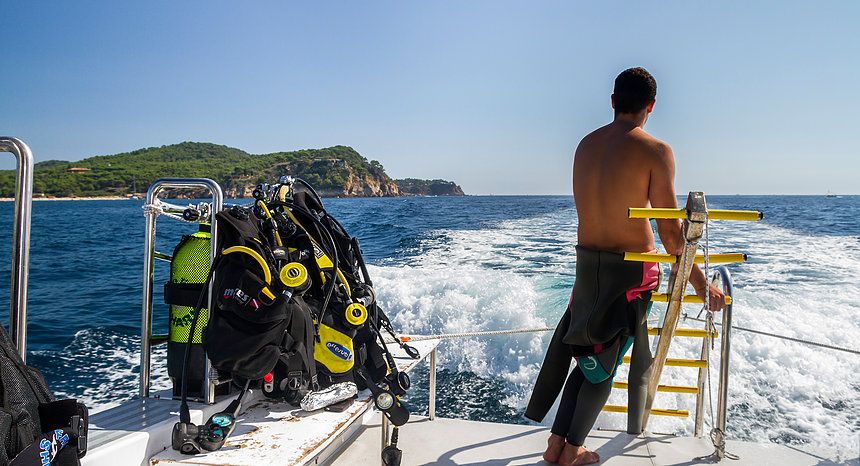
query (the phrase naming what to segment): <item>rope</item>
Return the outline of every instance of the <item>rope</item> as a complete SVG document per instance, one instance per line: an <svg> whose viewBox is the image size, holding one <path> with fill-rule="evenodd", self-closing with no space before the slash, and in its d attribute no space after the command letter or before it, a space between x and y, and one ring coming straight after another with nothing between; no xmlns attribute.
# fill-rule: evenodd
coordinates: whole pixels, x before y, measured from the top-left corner
<svg viewBox="0 0 860 466"><path fill-rule="evenodd" d="M487 336L504 335L542 332L555 330L555 327L544 327L540 328L513 329L507 330L485 331L453 333L430 335L406 336L409 342L414 342L419 341L466 338L481 336Z"/></svg>
<svg viewBox="0 0 860 466"><path fill-rule="evenodd" d="M421 341L454 339L475 337L545 332L555 330L555 327L542 327L540 328L528 328L504 330L467 332L427 335L403 336L411 342ZM737 326L733 326L732 329L763 335L809 345L860 355L860 350L835 346L767 332ZM686 313L683 317L690 320L706 323L706 320L688 316ZM720 323L714 323L715 326L720 326ZM396 343L392 340L387 343Z"/></svg>
<svg viewBox="0 0 860 466"><path fill-rule="evenodd" d="M196 221L191 221L187 220L180 215L178 215L164 211L164 210L160 205L156 204L147 204L142 207L146 215L147 214L152 214L156 216L162 215L172 219L188 223L199 223Z"/></svg>
<svg viewBox="0 0 860 466"><path fill-rule="evenodd" d="M767 336L809 345L848 353L858 355L860 355L860 350L832 345L813 341L805 340L799 338L791 337L753 329L736 326L732 326L732 330L738 330L761 335ZM683 318L701 322L705 322L705 320L685 315Z"/></svg>

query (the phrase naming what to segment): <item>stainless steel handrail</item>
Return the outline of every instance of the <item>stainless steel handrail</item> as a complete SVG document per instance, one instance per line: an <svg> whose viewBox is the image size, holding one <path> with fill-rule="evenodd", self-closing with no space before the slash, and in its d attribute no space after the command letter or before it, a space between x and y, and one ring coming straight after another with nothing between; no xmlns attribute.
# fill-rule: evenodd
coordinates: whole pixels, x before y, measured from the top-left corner
<svg viewBox="0 0 860 466"><path fill-rule="evenodd" d="M429 388L428 411L429 420L435 420L436 416L436 397L437 375L437 347L434 347L429 356Z"/></svg>
<svg viewBox="0 0 860 466"><path fill-rule="evenodd" d="M15 344L23 360L26 361L27 326L27 310L29 263L30 233L33 189L33 177L34 163L31 150L24 142L16 138L8 137L0 137L0 152L9 152L16 156L17 162L15 207L14 212L13 243L10 288L10 315L9 326L12 340Z"/></svg>
<svg viewBox="0 0 860 466"><path fill-rule="evenodd" d="M148 397L150 388L150 359L152 324L153 292L156 226L157 212L148 209L145 213L146 219L146 231L144 243L144 268L141 331L140 378L139 393L142 399ZM166 189L179 189L188 190L207 189L212 195L212 212L219 212L223 206L223 192L219 184L210 179L204 178L164 178L156 181L148 188L145 205L155 205L159 201L158 195ZM204 370L204 385L206 389L206 402L214 404L214 386L210 377L209 363L207 358ZM217 253L217 225L213 222L211 226L211 249L210 253L213 261ZM212 309L211 287L207 302L207 309ZM192 333L188 338L194 338Z"/></svg>
<svg viewBox="0 0 860 466"><path fill-rule="evenodd" d="M723 309L722 322L722 332L720 354L720 366L716 420L716 425L713 430L712 439L716 449L715 454L721 460L727 456L725 449L728 399L729 370L731 341L732 319L732 308L734 300ZM733 297L733 286L732 277L727 267L721 265L718 269L724 291L726 296Z"/></svg>

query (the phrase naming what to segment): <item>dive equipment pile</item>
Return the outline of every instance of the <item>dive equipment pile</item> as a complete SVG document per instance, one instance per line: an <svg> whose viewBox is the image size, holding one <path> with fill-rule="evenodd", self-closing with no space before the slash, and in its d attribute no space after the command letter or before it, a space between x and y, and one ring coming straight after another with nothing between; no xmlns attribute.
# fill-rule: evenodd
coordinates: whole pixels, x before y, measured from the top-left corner
<svg viewBox="0 0 860 466"><path fill-rule="evenodd" d="M407 374L399 371L391 353L386 348L382 332L392 335L411 358L420 358L416 349L399 340L390 321L378 305L357 238L351 237L336 219L328 214L314 189L302 180L283 176L276 185L261 184L253 191L254 205L228 207L214 215L218 233L218 253L211 265L200 257L210 248L205 230L182 240L174 252L170 282L165 287L165 299L171 306L169 359L175 394L181 393L180 421L174 426L172 447L185 455L220 449L233 427L247 389L260 385L263 395L313 411L354 398L359 389L370 388L375 404L396 428L408 422L409 412L399 401L411 385ZM189 392L202 394L202 371L207 356L221 381L232 380L232 386L243 388L227 410L212 417L204 426L192 425L187 401ZM395 433L387 455L399 462ZM213 310L203 309L211 286ZM183 264L190 259L191 271Z"/></svg>
<svg viewBox="0 0 860 466"><path fill-rule="evenodd" d="M37 369L25 365L19 353L12 343L4 327L0 324L0 403L0 464L12 466L35 466L39 465L78 466L87 449L88 411L84 404L72 399L55 400L42 375Z"/></svg>

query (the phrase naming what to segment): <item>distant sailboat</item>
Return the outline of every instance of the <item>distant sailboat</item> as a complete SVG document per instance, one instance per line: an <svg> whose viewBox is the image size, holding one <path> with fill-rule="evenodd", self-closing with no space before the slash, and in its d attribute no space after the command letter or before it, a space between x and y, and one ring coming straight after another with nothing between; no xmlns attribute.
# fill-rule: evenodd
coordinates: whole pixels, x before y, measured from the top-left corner
<svg viewBox="0 0 860 466"><path fill-rule="evenodd" d="M138 200L142 199L135 193L137 193L136 182L136 177L137 176L133 175L133 182L131 191L131 195L129 197L130 200Z"/></svg>
<svg viewBox="0 0 860 466"><path fill-rule="evenodd" d="M836 194L835 194L828 190L826 197L831 198L839 198L840 196Z"/></svg>

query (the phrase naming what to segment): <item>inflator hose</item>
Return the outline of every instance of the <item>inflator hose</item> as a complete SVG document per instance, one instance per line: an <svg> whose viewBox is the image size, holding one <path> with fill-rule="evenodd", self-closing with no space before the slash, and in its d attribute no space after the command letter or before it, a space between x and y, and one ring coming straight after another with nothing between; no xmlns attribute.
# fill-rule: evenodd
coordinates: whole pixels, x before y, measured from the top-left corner
<svg viewBox="0 0 860 466"><path fill-rule="evenodd" d="M334 239L319 219L305 208L293 202L284 202L283 205L288 208L293 208L299 211L311 220L329 243L330 251L326 251L330 256L333 266L334 273L331 280L326 284L325 297L318 319L318 324L321 323L326 313L332 297L338 276L337 272L339 265L339 261L337 253L337 247ZM305 229L296 218L294 221L300 228ZM312 241L316 240L305 230ZM322 240L318 243L322 247Z"/></svg>
<svg viewBox="0 0 860 466"><path fill-rule="evenodd" d="M203 288L198 298L197 302L193 311L194 315L191 322L189 338L186 344L182 367L181 386L180 422L186 423L190 423L190 410L187 402L188 366L190 359L190 354L193 340L203 303L203 300L207 295L211 286L211 281L217 265L220 261L220 254L213 262L203 284Z"/></svg>

